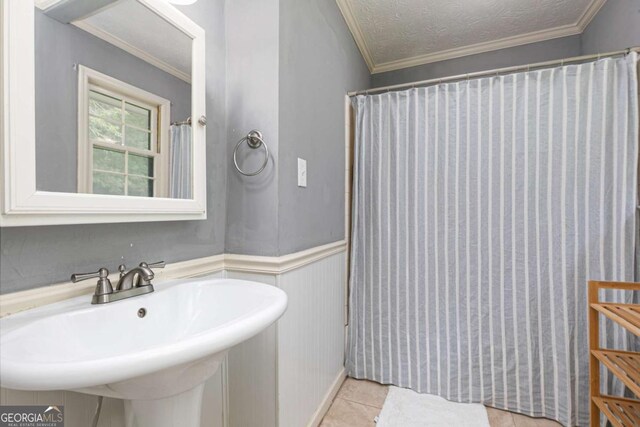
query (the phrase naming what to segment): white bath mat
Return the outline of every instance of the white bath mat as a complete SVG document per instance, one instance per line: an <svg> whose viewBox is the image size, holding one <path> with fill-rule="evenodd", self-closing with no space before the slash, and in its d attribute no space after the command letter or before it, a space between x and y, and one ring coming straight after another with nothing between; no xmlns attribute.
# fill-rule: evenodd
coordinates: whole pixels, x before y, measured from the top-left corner
<svg viewBox="0 0 640 427"><path fill-rule="evenodd" d="M433 395L417 393L411 390L391 386L377 422L377 427L449 427L453 426L466 427L489 427L488 415L484 406L480 404L467 404L450 402L443 398Z"/></svg>

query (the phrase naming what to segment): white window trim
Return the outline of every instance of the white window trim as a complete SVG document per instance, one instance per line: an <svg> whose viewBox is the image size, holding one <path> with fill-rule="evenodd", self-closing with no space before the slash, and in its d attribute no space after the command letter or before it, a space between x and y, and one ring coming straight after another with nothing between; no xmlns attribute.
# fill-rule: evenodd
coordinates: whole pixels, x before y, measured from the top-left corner
<svg viewBox="0 0 640 427"><path fill-rule="evenodd" d="M78 72L78 146L77 185L79 193L92 193L93 182L93 145L99 145L109 149L109 145L97 144L89 140L89 93L92 88L96 88L101 92L131 101L157 111L156 117L151 124L152 137L155 137L157 144L154 157L154 197L168 197L169 190L169 149L170 101L166 99L151 93L80 64ZM127 151L138 154L135 149L126 148ZM141 151L140 154L146 155L150 154Z"/></svg>

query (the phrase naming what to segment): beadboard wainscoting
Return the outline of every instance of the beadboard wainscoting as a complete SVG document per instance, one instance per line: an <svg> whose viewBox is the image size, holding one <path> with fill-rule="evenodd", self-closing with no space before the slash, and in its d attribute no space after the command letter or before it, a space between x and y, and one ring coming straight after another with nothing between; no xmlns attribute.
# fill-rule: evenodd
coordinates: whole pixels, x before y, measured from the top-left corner
<svg viewBox="0 0 640 427"><path fill-rule="evenodd" d="M318 426L345 376L344 365L344 312L346 276L346 252L344 247L339 251L300 267L277 275L251 272L229 271L226 277L262 282L279 287L286 292L289 299L287 310L276 326L265 331L258 336L233 348L229 354L228 380L229 384L229 425L233 427L240 426L289 427Z"/></svg>
<svg viewBox="0 0 640 427"><path fill-rule="evenodd" d="M158 281L199 276L253 280L282 288L288 295L288 309L279 321L255 337L231 349L221 369L206 383L202 417L202 427L294 427L318 425L344 377L344 314L346 275L346 243L341 241L281 257L265 257L228 254L168 265L158 276ZM15 404L65 404L66 427L85 427L91 424L97 403L98 397L71 392L29 392L0 389L0 403L4 405ZM73 284L61 284L45 288L0 296L0 311L3 315L92 292L93 286L79 287ZM122 427L124 423L122 401L104 398L99 427Z"/></svg>
<svg viewBox="0 0 640 427"><path fill-rule="evenodd" d="M326 397L333 391L337 391L336 384L340 385L344 376L344 299L345 253L343 252L296 270L285 273L279 277L279 287L287 293L289 300L289 308L278 324L278 363L279 427L294 427L319 424L328 406L322 411L322 406L331 402L333 395Z"/></svg>
<svg viewBox="0 0 640 427"><path fill-rule="evenodd" d="M227 392L229 397L228 418L228 427L245 426L266 427L277 426L277 371L278 367L277 358L277 330L284 317L279 319L277 325L273 325L258 335L232 348L227 356L228 366L228 387ZM233 279L249 280L277 286L278 279L277 275L237 271L227 271L227 277ZM287 311L291 308L289 301Z"/></svg>

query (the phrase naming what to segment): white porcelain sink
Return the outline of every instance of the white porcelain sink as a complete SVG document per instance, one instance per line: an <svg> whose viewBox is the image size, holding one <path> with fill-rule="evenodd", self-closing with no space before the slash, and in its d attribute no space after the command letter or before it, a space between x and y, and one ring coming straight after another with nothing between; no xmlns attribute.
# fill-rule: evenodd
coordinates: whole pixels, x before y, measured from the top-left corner
<svg viewBox="0 0 640 427"><path fill-rule="evenodd" d="M16 314L0 319L0 382L3 387L22 390L72 390L92 394L125 399L125 417L128 426L199 426L203 383L215 373L229 348L257 334L274 322L284 313L287 305L287 295L278 288L260 283L227 279L193 279L160 283L154 293L102 305L90 305L90 297L83 296Z"/></svg>

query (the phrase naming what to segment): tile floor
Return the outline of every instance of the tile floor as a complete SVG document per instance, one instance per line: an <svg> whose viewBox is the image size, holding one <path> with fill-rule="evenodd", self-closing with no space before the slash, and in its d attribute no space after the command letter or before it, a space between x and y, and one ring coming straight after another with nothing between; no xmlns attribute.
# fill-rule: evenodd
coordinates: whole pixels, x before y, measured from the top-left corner
<svg viewBox="0 0 640 427"><path fill-rule="evenodd" d="M322 422L320 427L375 427L374 419L379 413L382 407L388 391L388 387L369 381L347 378L343 384ZM487 408L489 420L491 427L560 427L558 423L544 419L536 419L525 416L491 408Z"/></svg>

